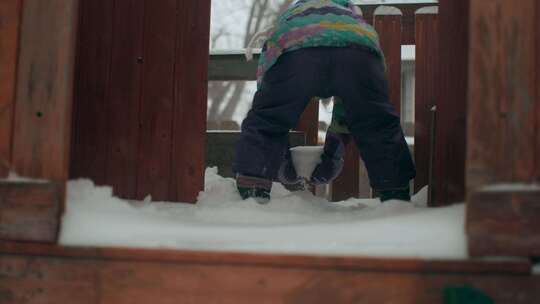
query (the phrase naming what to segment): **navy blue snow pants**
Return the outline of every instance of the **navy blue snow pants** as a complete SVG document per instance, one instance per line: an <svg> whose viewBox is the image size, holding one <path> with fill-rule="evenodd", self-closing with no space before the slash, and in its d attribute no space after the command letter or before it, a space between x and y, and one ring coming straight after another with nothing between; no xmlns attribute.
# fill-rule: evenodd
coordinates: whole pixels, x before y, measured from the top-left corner
<svg viewBox="0 0 540 304"><path fill-rule="evenodd" d="M252 107L242 124L241 135L237 145L233 170L243 175L274 179L288 149L288 132L296 126L306 106L314 96L325 98L332 96L341 97L346 113L346 123L357 145L368 172L371 186L376 190L385 190L405 187L415 175L415 168L400 125L400 119L389 100L388 85L382 60L370 49L361 47L347 48L318 47L306 48L286 53L279 58L276 64L267 71L259 88L254 97Z"/></svg>

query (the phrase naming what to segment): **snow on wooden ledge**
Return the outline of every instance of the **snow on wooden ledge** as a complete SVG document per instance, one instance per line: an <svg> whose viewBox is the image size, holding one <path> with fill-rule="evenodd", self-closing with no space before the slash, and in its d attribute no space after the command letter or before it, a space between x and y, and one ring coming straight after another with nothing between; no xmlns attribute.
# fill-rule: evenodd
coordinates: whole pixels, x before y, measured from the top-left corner
<svg viewBox="0 0 540 304"><path fill-rule="evenodd" d="M482 191L489 192L527 192L540 191L540 184L534 184L514 183L502 183L498 184L493 184L482 188Z"/></svg>
<svg viewBox="0 0 540 304"><path fill-rule="evenodd" d="M384 5L377 7L377 8L374 13L374 16L392 16L390 15L397 16L401 16L403 15L401 11L401 10L396 7L390 6L385 6Z"/></svg>
<svg viewBox="0 0 540 304"><path fill-rule="evenodd" d="M439 10L438 6L428 6L430 7L425 7L418 9L415 13L416 15L427 14L438 14L438 10Z"/></svg>

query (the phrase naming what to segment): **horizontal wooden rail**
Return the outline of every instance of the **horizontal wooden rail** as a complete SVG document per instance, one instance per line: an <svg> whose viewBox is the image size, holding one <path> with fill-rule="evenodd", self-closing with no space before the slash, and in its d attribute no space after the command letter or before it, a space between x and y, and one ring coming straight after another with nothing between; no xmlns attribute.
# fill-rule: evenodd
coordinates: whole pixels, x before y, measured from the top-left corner
<svg viewBox="0 0 540 304"><path fill-rule="evenodd" d="M353 303L388 303L442 303L447 289L453 286L466 286L490 297L497 303L531 303L540 296L540 277L530 275L530 264L526 261L503 262L499 261L431 261L411 259L387 259L352 257L329 257L286 255L269 255L240 253L98 248L69 248L57 246L27 245L0 242L0 276L2 283L0 298L3 304L30 302L64 303L68 302L87 303L170 303L174 301L200 303Z"/></svg>

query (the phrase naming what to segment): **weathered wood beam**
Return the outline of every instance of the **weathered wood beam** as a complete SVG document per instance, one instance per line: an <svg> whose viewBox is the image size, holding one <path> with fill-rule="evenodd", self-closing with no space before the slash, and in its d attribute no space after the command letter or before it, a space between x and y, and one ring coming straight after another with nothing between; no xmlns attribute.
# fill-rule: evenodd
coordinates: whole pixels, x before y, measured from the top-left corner
<svg viewBox="0 0 540 304"><path fill-rule="evenodd" d="M16 81L16 74L18 51L20 32L21 6L22 0L0 1L0 98L0 178L7 176L10 170L11 164L12 129Z"/></svg>
<svg viewBox="0 0 540 304"><path fill-rule="evenodd" d="M23 2L23 9L18 67L15 114L14 119L12 156L13 162L13 170L20 175L57 181L65 181L68 176L69 144L70 139L73 81L78 1L58 0L45 1L37 0L28 0Z"/></svg>
<svg viewBox="0 0 540 304"><path fill-rule="evenodd" d="M519 2L471 0L469 90L467 148L467 232L469 236L469 251L475 255L503 255L540 256L540 244L538 220L540 216L540 187L534 185L538 180L537 170L538 144L533 144L538 135L538 93L538 73L536 66L538 55L538 2L534 0L524 0ZM498 184L505 184L503 192L492 193L489 189Z"/></svg>
<svg viewBox="0 0 540 304"><path fill-rule="evenodd" d="M476 192L470 196L471 205L467 210L467 230L470 253L473 256L535 256L540 257L540 186L535 190L488 190Z"/></svg>
<svg viewBox="0 0 540 304"><path fill-rule="evenodd" d="M262 303L355 303L359 302L378 303L396 302L403 303L441 303L448 287L466 285L489 296L497 303L529 303L540 295L540 278L529 275L530 266L529 262L426 261L411 259L387 259L245 254L233 253L187 252L156 250L144 250L96 248L69 248L54 246L22 246L18 244L0 242L0 275L2 282L0 297L5 304L20 303L22 299L45 302L62 303L66 302L95 303L98 298L100 303L167 303L180 300L185 302Z"/></svg>
<svg viewBox="0 0 540 304"><path fill-rule="evenodd" d="M64 187L59 183L41 182L0 182L0 239L6 240L25 241L48 242L55 242L59 228L60 216Z"/></svg>
<svg viewBox="0 0 540 304"><path fill-rule="evenodd" d="M432 114L431 110L437 103L436 99L438 91L437 84L437 74L439 62L438 25L438 7L425 7L417 11L416 16L416 43L415 88L415 143L414 156L417 172L416 178L414 180L414 187L415 193L430 183L429 179L431 147L430 141L432 129ZM445 115L445 113L440 113L440 115Z"/></svg>

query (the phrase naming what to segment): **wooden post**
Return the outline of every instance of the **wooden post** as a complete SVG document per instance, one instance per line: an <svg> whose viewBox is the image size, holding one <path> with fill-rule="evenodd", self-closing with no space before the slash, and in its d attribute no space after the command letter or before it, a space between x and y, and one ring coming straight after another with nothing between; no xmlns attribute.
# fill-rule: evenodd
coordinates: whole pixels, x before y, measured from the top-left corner
<svg viewBox="0 0 540 304"><path fill-rule="evenodd" d="M164 201L169 199L169 194L171 167L171 147L174 98L175 48L176 37L178 29L176 12L180 3L176 0L165 0L158 3L146 1L144 11L145 18L144 25L144 42L143 49L144 63L142 67L142 75L139 122L139 140L137 164L137 187L136 199L143 199L146 195L151 194L153 200Z"/></svg>
<svg viewBox="0 0 540 304"><path fill-rule="evenodd" d="M19 45L19 30L21 14L21 0L10 0L8 1L0 1L0 98L0 178L6 177L10 170L11 166L11 153L12 133L13 115L15 96L17 57L17 52Z"/></svg>
<svg viewBox="0 0 540 304"><path fill-rule="evenodd" d="M470 0L439 0L439 61L437 65L439 67L436 77L438 87L437 98L437 109L440 114L437 118L434 175L434 186L431 190L434 199L430 202L432 206L440 206L465 200L466 108L468 78L469 12Z"/></svg>
<svg viewBox="0 0 540 304"><path fill-rule="evenodd" d="M206 115L207 107L207 82L209 47L210 15L210 0L201 0L197 1L179 1L178 16L178 37L176 53L177 57L176 61L175 100L173 130L173 145L171 181L171 197L176 201L195 202L198 194L204 188Z"/></svg>
<svg viewBox="0 0 540 304"><path fill-rule="evenodd" d="M306 139L306 145L313 146L318 145L318 130L319 110L319 106L320 100L317 96L310 101L310 102L304 111L295 130L298 131L304 132Z"/></svg>
<svg viewBox="0 0 540 304"><path fill-rule="evenodd" d="M137 182L137 150L140 137L139 126L141 89L143 77L142 72L142 66L144 62L143 43L144 1L117 1L114 6L112 21L114 39L111 45L109 80L107 91L107 102L105 108L107 120L107 129L104 137L106 146L105 180L108 185L113 185L114 193L124 198L135 198Z"/></svg>
<svg viewBox="0 0 540 304"><path fill-rule="evenodd" d="M18 58L15 109L13 114L12 145L11 150L13 171L23 176L41 179L43 181L15 182L0 182L0 238L21 241L55 242L65 194L65 187L68 174L72 95L78 1L64 0L53 0L45 2L40 0L27 0L22 3L22 20L20 24L20 39ZM13 54L14 49L7 49L6 55ZM18 10L11 10L15 17L19 16ZM16 43L9 46L17 49Z"/></svg>
<svg viewBox="0 0 540 304"><path fill-rule="evenodd" d="M470 29L470 51L468 117L467 170L467 232L469 244L469 251L472 256L498 255L511 256L540 256L540 187L538 183L538 141L539 107L538 84L540 80L537 68L539 48L538 12L540 4L534 0L526 0L515 2L497 0L491 1L471 0Z"/></svg>
<svg viewBox="0 0 540 304"><path fill-rule="evenodd" d="M439 54L438 35L438 6L419 9L416 13L416 53L415 108L415 139L414 156L417 172L414 182L414 189L416 193L425 186L429 184L430 158L430 134L432 117L431 110L436 103L437 85L436 79ZM445 114L439 112L438 118Z"/></svg>

